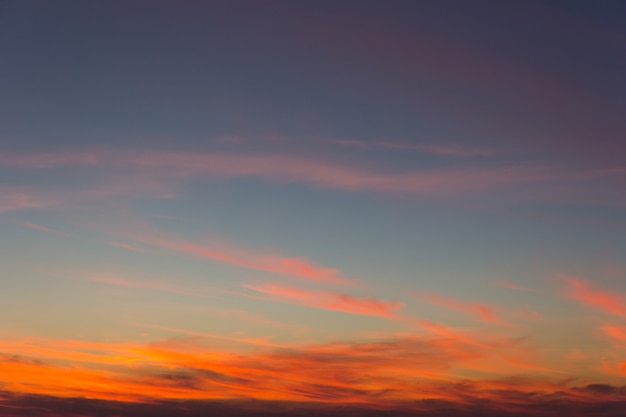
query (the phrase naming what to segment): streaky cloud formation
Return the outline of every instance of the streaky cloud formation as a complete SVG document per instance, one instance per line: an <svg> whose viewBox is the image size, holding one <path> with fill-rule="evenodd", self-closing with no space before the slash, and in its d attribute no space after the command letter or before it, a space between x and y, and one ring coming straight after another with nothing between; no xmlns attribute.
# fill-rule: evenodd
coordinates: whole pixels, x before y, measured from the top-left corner
<svg viewBox="0 0 626 417"><path fill-rule="evenodd" d="M420 193L459 192L476 191L505 187L509 184L533 183L554 176L546 167L529 165L490 167L477 166L460 169L437 169L398 173L386 173L320 160L277 154L255 154L176 152L156 151L144 152L99 152L91 154L58 154L4 155L0 162L9 161L5 166L44 169L63 167L112 168L149 172L153 176L177 179L201 175L215 175L229 177L260 177L284 183L307 183L320 188L355 191Z"/></svg>
<svg viewBox="0 0 626 417"><path fill-rule="evenodd" d="M334 292L313 291L297 288L271 284L259 285L243 284L244 287L262 294L271 296L278 300L283 300L287 302L306 306L363 315L368 315L394 319L399 317L396 312L404 305L402 303L393 301L384 301L373 298L357 298L346 294Z"/></svg>
<svg viewBox="0 0 626 417"><path fill-rule="evenodd" d="M5 213L26 210L41 209L45 209L56 206L59 202L49 193L37 192L25 187L17 187L7 186L0 184L0 213Z"/></svg>
<svg viewBox="0 0 626 417"><path fill-rule="evenodd" d="M399 170L393 169L378 170L333 160L298 156L279 151L258 153L242 152L237 153L146 150L111 151L100 150L92 152L47 154L4 154L0 160L0 166L15 168L20 167L41 170L73 167L102 174L106 180L88 188L77 190L64 190L57 200L79 199L96 200L142 195L166 199L175 197L181 182L197 181L203 178L243 179L253 178L280 184L303 184L320 189L340 191L376 193L397 196L429 197L442 201L475 195L496 196L533 201L539 199L544 201L585 202L597 204L624 205L626 201L613 194L607 185L613 183L617 186L624 177L624 166L618 166L607 169L582 168L542 162L527 162L484 164L472 164ZM592 193L577 186L581 180L598 185ZM10 210L25 208L26 200ZM509 193L513 189L522 190L515 193Z"/></svg>
<svg viewBox="0 0 626 417"><path fill-rule="evenodd" d="M590 284L576 277L563 276L562 279L568 284L569 288L565 295L580 302L582 304L599 310L611 315L626 317L626 300L624 296L618 293L600 290L592 287Z"/></svg>
<svg viewBox="0 0 626 417"><path fill-rule="evenodd" d="M100 399L144 402L146 397L158 399L242 398L377 404L384 408L407 399L442 399L462 403L465 399L446 387L462 382L456 374L463 367L482 369L495 377L513 366L527 366L515 363L515 357L528 355L515 341L485 341L482 348L469 346L453 339L416 336L410 338L354 343L340 343L277 349L241 354L224 351L213 351L192 339L173 339L147 345L81 342L70 340L48 340L2 343L0 347L3 352L20 351L19 357L7 352L3 358L1 370L6 390L24 394L57 395L64 397L85 396ZM532 390L532 382L519 383L475 380L470 383L474 389L488 394L491 385ZM30 354L43 359L36 361L29 359ZM557 384L542 387L554 390ZM364 366L370 370L363 375Z"/></svg>
<svg viewBox="0 0 626 417"><path fill-rule="evenodd" d="M476 316L484 322L505 324L504 320L497 316L494 311L494 307L486 305L482 303L473 303L456 300L452 298L434 294L416 293L417 297L431 303Z"/></svg>
<svg viewBox="0 0 626 417"><path fill-rule="evenodd" d="M416 337L356 343L340 343L262 351L243 355L211 350L192 340L172 340L143 345L44 340L0 345L2 351L19 350L21 355L4 354L0 358L0 372L5 383L1 403L4 411L20 416L36 408L40 401L55 404L40 415L56 416L71 404L80 403L87 411L101 409L99 415L121 415L158 406L163 415L196 415L217 410L226 410L234 415L265 415L272 407L276 415L312 415L322 410L330 416L378 410L377 415L399 415L422 412L426 415L489 415L516 416L531 412L555 413L566 408L592 410L608 406L609 416L617 415L617 404L623 404L626 393L624 388L598 384L578 386L556 381L550 383L534 379L502 379L497 376L508 369L504 366L489 367L490 378L477 380L461 379L455 375L457 368L493 361L492 350L515 352L519 346L514 342L501 341L487 349L471 348L452 339ZM30 360L29 355L45 358L42 362Z"/></svg>
<svg viewBox="0 0 626 417"><path fill-rule="evenodd" d="M259 249L246 248L234 245L231 243L209 238L205 239L207 243L203 244L198 243L160 231L148 223L144 222L137 225L121 228L107 228L107 232L137 242L157 248L161 248L180 253L191 255L241 267L287 275L314 281L341 284L352 284L357 282L353 279L345 278L338 269L323 267L303 257L289 257L278 255L274 253L262 253Z"/></svg>
<svg viewBox="0 0 626 417"><path fill-rule="evenodd" d="M329 1L298 2L282 0L153 1L0 0L0 417L298 417L624 417L626 413L626 162L626 29L626 2L561 0Z"/></svg>
<svg viewBox="0 0 626 417"><path fill-rule="evenodd" d="M602 326L601 328L607 335L620 342L626 342L626 326L620 325L611 324L607 324Z"/></svg>

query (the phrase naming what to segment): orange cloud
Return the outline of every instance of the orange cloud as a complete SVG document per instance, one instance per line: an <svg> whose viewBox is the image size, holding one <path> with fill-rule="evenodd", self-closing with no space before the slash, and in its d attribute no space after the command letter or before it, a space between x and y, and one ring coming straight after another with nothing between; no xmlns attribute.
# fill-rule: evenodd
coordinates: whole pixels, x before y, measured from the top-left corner
<svg viewBox="0 0 626 417"><path fill-rule="evenodd" d="M244 287L257 292L271 296L278 300L300 305L336 311L340 311L355 314L375 316L387 318L398 318L397 311L404 306L402 303L393 301L383 301L372 298L356 298L343 293L331 292L313 291L275 285L257 285L243 284Z"/></svg>
<svg viewBox="0 0 626 417"><path fill-rule="evenodd" d="M343 284L353 283L354 281L343 277L339 269L327 268L319 265L303 257L287 257L275 254L263 253L258 250L253 250L218 241L213 239L209 245L198 244L185 239L165 234L144 223L140 229L134 231L130 228L121 228L113 233L144 244L167 249L173 251L192 255L242 267L293 276L316 281ZM109 232L113 229L107 228Z"/></svg>
<svg viewBox="0 0 626 417"><path fill-rule="evenodd" d="M608 314L625 317L626 315L626 303L623 295L613 292L609 292L598 290L592 287L587 283L577 278L563 276L562 279L570 286L565 295L580 302L581 304L598 309Z"/></svg>
<svg viewBox="0 0 626 417"><path fill-rule="evenodd" d="M491 349L465 345L453 339L417 336L356 343L347 342L304 346L283 346L242 339L260 348L246 353L214 349L201 340L216 336L189 331L193 339L178 338L150 344L123 344L66 340L41 339L22 342L0 342L0 377L5 391L27 394L41 394L62 397L86 397L100 399L139 402L155 399L223 399L250 398L262 400L305 401L333 403L368 403L381 405L432 398L463 402L463 396L450 387L468 380L458 375L464 370L481 369L496 376L514 370L536 373L545 372L541 367L521 359L519 342L502 341L493 346L501 355L495 358ZM502 388L508 384L474 378L472 382L475 391L487 396L495 384ZM537 389L533 384L528 384L522 389Z"/></svg>
<svg viewBox="0 0 626 417"><path fill-rule="evenodd" d="M604 331L605 335L606 334L614 339L622 342L626 342L626 326L614 325L605 325L600 328Z"/></svg>

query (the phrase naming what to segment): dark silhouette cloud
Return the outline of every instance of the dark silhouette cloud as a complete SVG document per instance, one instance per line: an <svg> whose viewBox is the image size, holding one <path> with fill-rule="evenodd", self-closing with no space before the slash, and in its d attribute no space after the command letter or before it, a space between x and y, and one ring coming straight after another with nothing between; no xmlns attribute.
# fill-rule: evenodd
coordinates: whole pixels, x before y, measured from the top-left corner
<svg viewBox="0 0 626 417"><path fill-rule="evenodd" d="M404 417L413 416L436 417L525 417L529 416L622 417L626 408L626 387L603 384L592 384L574 389L579 395L563 392L544 394L537 392L524 392L512 390L496 392L497 397L490 398L472 394L472 383L461 383L450 387L451 391L463 391L466 396L459 401L451 401L440 399L424 399L411 402L400 402L392 406L385 406L373 404L335 404L327 402L307 403L253 400L238 400L218 401L214 400L148 401L141 403L132 403L81 398L61 398L39 395L22 395L6 392L0 394L0 414L5 417L23 417L27 416L50 417L134 417L141 416L164 417L203 417L209 415L228 417L281 417L285 416L312 417L350 417L354 416L373 417ZM309 392L316 391L322 400L332 401L334 387L307 385L303 384L300 388ZM173 378L183 382L184 378L178 375Z"/></svg>

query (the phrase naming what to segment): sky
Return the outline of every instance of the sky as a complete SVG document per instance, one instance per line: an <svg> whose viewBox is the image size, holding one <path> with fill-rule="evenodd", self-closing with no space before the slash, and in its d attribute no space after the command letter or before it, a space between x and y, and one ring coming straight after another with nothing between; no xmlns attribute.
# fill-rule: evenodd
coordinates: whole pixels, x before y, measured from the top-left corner
<svg viewBox="0 0 626 417"><path fill-rule="evenodd" d="M328 1L0 0L0 399L0 414L7 417L248 416L619 416L626 405L626 51L626 3L607 0L356 0Z"/></svg>

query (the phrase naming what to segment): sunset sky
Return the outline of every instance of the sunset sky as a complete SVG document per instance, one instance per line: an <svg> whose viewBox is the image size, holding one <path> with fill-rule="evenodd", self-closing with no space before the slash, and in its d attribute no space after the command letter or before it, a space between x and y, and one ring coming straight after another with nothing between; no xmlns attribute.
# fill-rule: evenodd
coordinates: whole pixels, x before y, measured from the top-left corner
<svg viewBox="0 0 626 417"><path fill-rule="evenodd" d="M259 1L167 0L0 0L0 415L9 417L250 416L622 416L626 403L626 2L606 0L267 0Z"/></svg>

